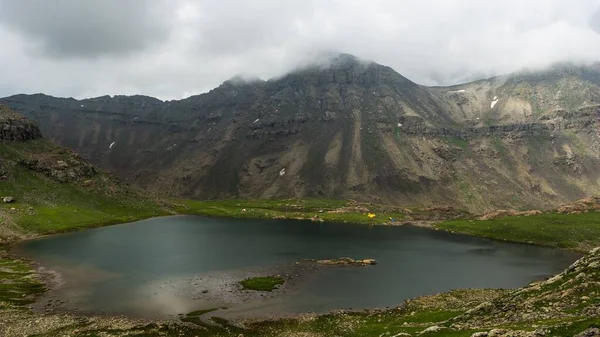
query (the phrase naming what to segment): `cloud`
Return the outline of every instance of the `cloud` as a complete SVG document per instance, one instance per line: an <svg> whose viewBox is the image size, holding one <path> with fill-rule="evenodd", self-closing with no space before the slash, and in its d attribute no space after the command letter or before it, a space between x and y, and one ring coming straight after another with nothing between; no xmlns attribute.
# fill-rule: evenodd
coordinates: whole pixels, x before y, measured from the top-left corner
<svg viewBox="0 0 600 337"><path fill-rule="evenodd" d="M162 42L168 39L171 27L163 15L169 16L167 2L162 0L145 1L141 0L21 0L17 1L3 0L0 3L0 22L6 27L22 34L23 38L31 40L37 51L51 57L90 57L125 54L143 50L154 44Z"/></svg>
<svg viewBox="0 0 600 337"><path fill-rule="evenodd" d="M539 0L535 1L507 0L496 2L473 0L253 0L160 0L154 1L132 0L36 0L0 0L0 39L11 49L0 53L0 70L3 74L0 96L22 92L45 92L53 95L83 97L107 94L143 94L172 99L206 91L237 74L267 78L281 75L322 55L323 51L339 51L387 65L421 85L443 85L516 71L525 68L541 68L560 61L587 62L598 61L600 53L600 0Z"/></svg>

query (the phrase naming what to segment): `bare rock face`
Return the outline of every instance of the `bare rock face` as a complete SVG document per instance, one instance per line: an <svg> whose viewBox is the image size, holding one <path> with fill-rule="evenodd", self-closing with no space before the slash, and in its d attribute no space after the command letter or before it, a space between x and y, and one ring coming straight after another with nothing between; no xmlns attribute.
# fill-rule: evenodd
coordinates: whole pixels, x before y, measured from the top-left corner
<svg viewBox="0 0 600 337"><path fill-rule="evenodd" d="M0 141L23 141L32 139L41 138L41 133L38 127L35 123L16 113L4 105L0 105Z"/></svg>

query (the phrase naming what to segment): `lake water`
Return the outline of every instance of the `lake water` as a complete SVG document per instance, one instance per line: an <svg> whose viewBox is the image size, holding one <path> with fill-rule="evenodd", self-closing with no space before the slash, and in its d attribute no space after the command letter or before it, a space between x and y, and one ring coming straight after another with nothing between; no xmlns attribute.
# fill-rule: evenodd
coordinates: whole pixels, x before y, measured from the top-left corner
<svg viewBox="0 0 600 337"><path fill-rule="evenodd" d="M59 235L26 242L15 248L21 253L34 259L47 269L58 273L58 287L48 293L42 302L51 300L59 308L76 308L82 312L161 317L202 309L228 307L215 314L225 317L260 317L264 315L394 306L409 298L461 288L514 288L560 272L578 257L566 252L536 246L506 243L406 226L394 227L278 220L248 220L183 216L172 216ZM240 290L237 282L247 277L266 274L290 275L290 279L282 289L271 293L262 293ZM335 267L315 268L294 263L308 258L327 259L346 256L357 258L375 258L379 265L363 267Z"/></svg>

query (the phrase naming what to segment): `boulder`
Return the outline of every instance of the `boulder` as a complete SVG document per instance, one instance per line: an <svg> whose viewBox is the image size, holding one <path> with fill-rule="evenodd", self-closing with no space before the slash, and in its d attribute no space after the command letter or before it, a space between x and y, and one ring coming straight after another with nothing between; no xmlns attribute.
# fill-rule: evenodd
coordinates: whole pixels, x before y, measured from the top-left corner
<svg viewBox="0 0 600 337"><path fill-rule="evenodd" d="M596 328L590 328L574 336L575 337L600 337L600 329Z"/></svg>
<svg viewBox="0 0 600 337"><path fill-rule="evenodd" d="M4 203L11 203L15 201L15 199L13 197L9 196L4 196L6 197L2 197L4 198L2 199Z"/></svg>
<svg viewBox="0 0 600 337"><path fill-rule="evenodd" d="M361 260L356 261L364 265L376 265L377 263L375 259L365 259Z"/></svg>
<svg viewBox="0 0 600 337"><path fill-rule="evenodd" d="M391 336L392 337L412 337L412 335L408 333L402 332L399 333Z"/></svg>
<svg viewBox="0 0 600 337"><path fill-rule="evenodd" d="M445 327L437 326L431 326L422 331L420 334L424 334L429 333L438 332L444 329L445 329Z"/></svg>

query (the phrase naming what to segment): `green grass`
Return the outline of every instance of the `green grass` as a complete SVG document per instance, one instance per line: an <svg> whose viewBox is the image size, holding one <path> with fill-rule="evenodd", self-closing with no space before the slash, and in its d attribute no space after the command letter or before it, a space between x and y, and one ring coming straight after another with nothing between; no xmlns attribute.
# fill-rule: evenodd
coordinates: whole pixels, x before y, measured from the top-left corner
<svg viewBox="0 0 600 337"><path fill-rule="evenodd" d="M0 193L4 196L10 195L17 201L9 204L0 203L0 213L9 222L26 232L40 234L45 234L133 221L145 218L169 214L165 207L159 206L157 202L128 186L117 182L103 172L99 172L93 176L70 182L61 182L19 164L20 160L31 158L50 161L67 160L71 155L69 151L55 146L42 139L24 142L0 142L0 158L3 164L3 170L8 172L8 179L0 181Z"/></svg>
<svg viewBox="0 0 600 337"><path fill-rule="evenodd" d="M351 203L344 200L316 199L285 199L283 200L231 200L209 201L182 200L176 201L175 210L180 213L222 217L260 219L279 219L316 220L320 221L365 224L377 224L388 223L390 218L400 221L405 219L405 215L401 209L391 206L367 204L359 205L377 214L375 218L369 218L365 212L349 209L339 211L344 207L350 207ZM336 210L340 212L331 212Z"/></svg>
<svg viewBox="0 0 600 337"><path fill-rule="evenodd" d="M470 146L468 141L452 137L446 137L444 138L447 143L454 145L463 149L464 150L468 149Z"/></svg>
<svg viewBox="0 0 600 337"><path fill-rule="evenodd" d="M600 212L589 212L580 214L568 214L548 213L530 216L512 216L488 220L456 220L439 223L434 226L447 231L450 231L494 239L542 245L585 252L599 244L600 240Z"/></svg>
<svg viewBox="0 0 600 337"><path fill-rule="evenodd" d="M280 336L288 334L302 336L331 336L348 337L359 336L370 337L391 336L401 333L407 333L415 336L429 326L436 325L444 325L446 320L454 317L463 312L432 311L425 309L414 313L405 310L393 309L380 312L360 312L340 313L318 316L313 319L284 319L250 324L249 329L244 332L244 336ZM450 329L446 329L437 333L427 334L427 336L463 336L470 337L474 331L470 330L457 331ZM414 321L416 315L422 319L418 322Z"/></svg>
<svg viewBox="0 0 600 337"><path fill-rule="evenodd" d="M274 290L278 288L278 286L284 284L284 279L278 276L267 276L265 277L258 277L248 278L240 282L243 288L247 290L263 291L267 291L269 292Z"/></svg>
<svg viewBox="0 0 600 337"><path fill-rule="evenodd" d="M27 262L11 258L6 254L6 247L0 245L0 303L7 303L15 305L25 305L33 302L35 296L42 293L46 290L45 286L37 278L34 272Z"/></svg>

